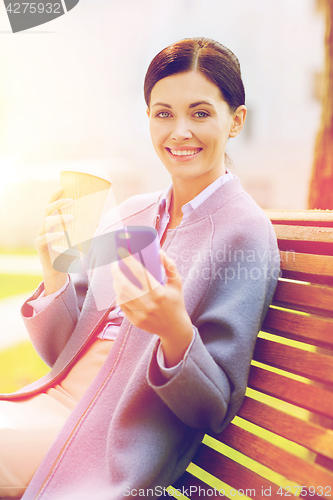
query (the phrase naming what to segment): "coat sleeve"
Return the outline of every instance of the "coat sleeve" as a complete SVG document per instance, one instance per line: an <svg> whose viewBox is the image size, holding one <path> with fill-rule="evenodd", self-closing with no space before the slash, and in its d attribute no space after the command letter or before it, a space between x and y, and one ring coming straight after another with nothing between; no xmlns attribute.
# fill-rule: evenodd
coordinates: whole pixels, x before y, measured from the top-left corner
<svg viewBox="0 0 333 500"><path fill-rule="evenodd" d="M197 329L195 340L182 362L181 370L170 380L165 380L158 368L156 360L157 345L152 357L148 371L148 382L167 405L183 422L192 427L210 429L214 432L221 432L237 413L244 398L248 375L256 338L274 293L279 275L279 259L275 234L268 220L260 227L260 232L249 230L235 236L230 247L236 251L237 258L224 263L212 262L212 267L209 288L203 300L198 307L192 322ZM251 251L252 259L245 260L244 256L250 256ZM257 249L254 257L252 248Z"/></svg>
<svg viewBox="0 0 333 500"><path fill-rule="evenodd" d="M45 309L34 316L33 309L27 302L38 298L44 289L44 285L42 282L35 292L24 304L21 311L25 325L36 350L43 360L52 367L71 336L74 330L80 315L94 268L101 267L109 264L117 258L113 235L115 230L123 228L123 224L131 214L137 210L139 214L156 202L159 192L148 195L138 195L130 198L124 202L120 206L116 206L106 214L96 231L93 238L82 243L82 247L87 246L88 250L82 266L79 264L78 272L70 274L70 280L65 290L48 305ZM88 280L88 272L90 276Z"/></svg>
<svg viewBox="0 0 333 500"><path fill-rule="evenodd" d="M21 312L24 322L34 347L43 360L51 367L53 366L72 334L76 326L87 294L89 283L88 272L91 276L92 268L105 264L105 254L108 250L107 246L109 242L108 237L115 228L122 227L118 207L107 214L97 229L93 239L82 243L81 246L88 245L88 250L84 260L79 262L76 271L69 274L70 278L68 285L45 309L33 316L33 308L27 303L38 298L44 289L44 283L41 283L34 293L23 305ZM104 235L107 240L100 239ZM107 260L108 264L113 260Z"/></svg>
<svg viewBox="0 0 333 500"><path fill-rule="evenodd" d="M34 293L23 305L21 311L22 317L32 342L36 350L43 360L51 367L52 367L65 346L73 331L77 323L87 289L88 282L86 276L82 275L71 275L66 288L42 311L33 316L33 308L27 303L31 300L36 300L45 288L42 282Z"/></svg>

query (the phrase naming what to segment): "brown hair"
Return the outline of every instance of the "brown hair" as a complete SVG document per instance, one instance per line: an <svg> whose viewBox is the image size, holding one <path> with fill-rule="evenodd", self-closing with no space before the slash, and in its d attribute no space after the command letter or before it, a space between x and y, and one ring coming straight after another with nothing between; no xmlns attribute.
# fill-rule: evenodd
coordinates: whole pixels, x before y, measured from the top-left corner
<svg viewBox="0 0 333 500"><path fill-rule="evenodd" d="M151 92L156 83L163 78L179 73L196 70L202 73L219 88L222 96L225 101L229 106L231 112L235 111L238 106L245 104L245 92L241 76L240 64L236 56L228 49L220 43L210 39L204 38L188 38L175 43L167 47L157 54L149 65L145 78L144 87L144 95L148 108L150 104Z"/></svg>

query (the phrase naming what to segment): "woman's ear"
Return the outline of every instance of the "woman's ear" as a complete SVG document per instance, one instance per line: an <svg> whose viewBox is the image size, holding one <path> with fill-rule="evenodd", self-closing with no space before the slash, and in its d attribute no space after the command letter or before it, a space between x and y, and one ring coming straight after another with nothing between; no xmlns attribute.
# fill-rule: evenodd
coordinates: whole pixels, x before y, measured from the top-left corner
<svg viewBox="0 0 333 500"><path fill-rule="evenodd" d="M150 111L148 106L146 110L146 112L149 119L150 117Z"/></svg>
<svg viewBox="0 0 333 500"><path fill-rule="evenodd" d="M245 122L247 111L245 105L240 105L233 114L232 117L232 121L230 130L229 135L230 138L235 137L239 134L243 127Z"/></svg>

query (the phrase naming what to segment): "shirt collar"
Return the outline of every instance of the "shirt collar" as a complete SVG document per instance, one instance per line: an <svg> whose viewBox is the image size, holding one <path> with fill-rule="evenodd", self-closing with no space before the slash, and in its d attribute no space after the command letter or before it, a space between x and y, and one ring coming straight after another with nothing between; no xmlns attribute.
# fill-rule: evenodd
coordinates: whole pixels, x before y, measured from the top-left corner
<svg viewBox="0 0 333 500"><path fill-rule="evenodd" d="M189 215L195 209L202 203L222 185L226 182L235 176L226 168L226 173L221 176L214 181L195 197L191 200L182 206L183 218L183 223ZM160 202L159 207L159 214L165 213L169 214L169 209L171 201L173 184L171 183L162 193Z"/></svg>

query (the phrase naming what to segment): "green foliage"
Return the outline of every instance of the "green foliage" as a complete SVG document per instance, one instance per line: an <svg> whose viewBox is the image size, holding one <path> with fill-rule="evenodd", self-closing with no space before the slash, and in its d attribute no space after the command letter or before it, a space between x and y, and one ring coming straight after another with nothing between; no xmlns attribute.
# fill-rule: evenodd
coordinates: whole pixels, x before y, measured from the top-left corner
<svg viewBox="0 0 333 500"><path fill-rule="evenodd" d="M41 276L22 275L8 274L0 274L0 299L22 293L28 292L35 289L42 280Z"/></svg>
<svg viewBox="0 0 333 500"><path fill-rule="evenodd" d="M0 247L0 255L22 255L26 256L27 255L37 255L37 251L35 247L22 247L16 248Z"/></svg>
<svg viewBox="0 0 333 500"><path fill-rule="evenodd" d="M15 391L39 378L49 371L49 367L41 360L30 342L26 341L9 347L0 351L0 393L7 393ZM35 289L42 280L41 276L20 275L10 274L0 274L0 299L23 293L27 293ZM27 252L22 250L22 254L27 254Z"/></svg>
<svg viewBox="0 0 333 500"><path fill-rule="evenodd" d="M13 392L45 375L50 369L40 358L29 341L26 341L13 346L8 347L0 352L0 393L6 393Z"/></svg>

